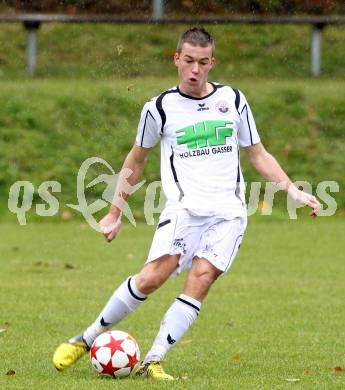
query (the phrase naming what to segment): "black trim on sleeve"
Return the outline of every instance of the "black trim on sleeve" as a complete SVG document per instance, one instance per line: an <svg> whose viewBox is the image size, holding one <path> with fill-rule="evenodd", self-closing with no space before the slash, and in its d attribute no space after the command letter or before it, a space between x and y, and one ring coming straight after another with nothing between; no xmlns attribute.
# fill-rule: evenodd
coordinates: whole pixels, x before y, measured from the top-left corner
<svg viewBox="0 0 345 390"><path fill-rule="evenodd" d="M253 145L253 142L251 129L248 116L248 111L247 104L245 104L241 112L241 116L245 108L246 110L246 117L249 130L250 134L250 137L251 145Z"/></svg>
<svg viewBox="0 0 345 390"><path fill-rule="evenodd" d="M234 88L232 88L235 94L235 106L238 113L239 113L240 100L240 94L238 89Z"/></svg>
<svg viewBox="0 0 345 390"><path fill-rule="evenodd" d="M155 119L151 113L150 110L148 110L145 117L145 120L143 128L142 136L141 141L141 145L139 146L143 147L144 134L145 134L146 127L146 123L148 115L149 113L150 115L154 121Z"/></svg>
<svg viewBox="0 0 345 390"><path fill-rule="evenodd" d="M157 225L157 229L158 229L170 223L171 223L171 219L167 219L169 220L166 220L162 222Z"/></svg>
<svg viewBox="0 0 345 390"><path fill-rule="evenodd" d="M176 299L190 306L197 311L197 314L199 314L200 310L197 306L186 300L179 297L176 298Z"/></svg>
<svg viewBox="0 0 345 390"><path fill-rule="evenodd" d="M144 301L148 298L147 297L143 298L139 297L135 294L134 293L131 287L130 282L132 278L129 278L128 281L127 286L128 284L128 289L133 298L134 298L140 301Z"/></svg>
<svg viewBox="0 0 345 390"><path fill-rule="evenodd" d="M157 110L161 117L161 123L162 121L161 128L161 134L162 134L164 130L164 126L166 122L166 115L164 110L162 106L162 101L165 95L166 95L170 93L176 93L179 91L176 89L172 89L164 92L160 95L159 96L156 101L156 106Z"/></svg>

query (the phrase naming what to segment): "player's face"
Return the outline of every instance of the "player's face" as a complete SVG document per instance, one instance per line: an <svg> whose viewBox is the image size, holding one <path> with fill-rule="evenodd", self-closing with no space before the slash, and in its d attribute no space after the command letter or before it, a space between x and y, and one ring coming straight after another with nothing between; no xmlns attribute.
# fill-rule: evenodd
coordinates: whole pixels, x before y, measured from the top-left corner
<svg viewBox="0 0 345 390"><path fill-rule="evenodd" d="M209 71L211 70L214 64L215 60L212 54L212 46L203 47L190 45L189 43L183 43L181 53L175 53L174 62L178 69L178 73L180 81L180 88L188 94L195 95L202 95L205 90Z"/></svg>

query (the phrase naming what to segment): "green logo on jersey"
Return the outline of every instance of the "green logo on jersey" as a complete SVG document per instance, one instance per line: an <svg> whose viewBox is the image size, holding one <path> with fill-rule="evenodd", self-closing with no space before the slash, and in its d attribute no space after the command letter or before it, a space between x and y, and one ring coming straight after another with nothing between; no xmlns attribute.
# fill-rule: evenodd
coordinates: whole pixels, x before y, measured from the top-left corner
<svg viewBox="0 0 345 390"><path fill-rule="evenodd" d="M232 136L233 129L227 126L233 123L229 121L223 121L217 120L215 121L206 121L200 122L194 125L188 126L180 130L176 131L177 137L177 142L179 145L183 144L187 144L188 149L204 148L210 146L226 145L226 138Z"/></svg>

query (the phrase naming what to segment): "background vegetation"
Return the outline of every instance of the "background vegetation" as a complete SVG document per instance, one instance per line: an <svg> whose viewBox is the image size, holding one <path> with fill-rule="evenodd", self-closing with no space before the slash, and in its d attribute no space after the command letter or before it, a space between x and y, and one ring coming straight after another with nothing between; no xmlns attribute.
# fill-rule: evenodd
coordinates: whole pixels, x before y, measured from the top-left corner
<svg viewBox="0 0 345 390"><path fill-rule="evenodd" d="M113 290L125 277L136 272L144 262L154 228L139 222L136 229L127 225L111 245L81 221L49 224L50 218L39 218L39 223L30 223L24 228L3 221L10 219L7 207L9 188L17 180L30 180L36 188L45 180L57 180L62 184L60 216L67 203L76 203L76 176L81 163L89 156L104 157L117 171L133 141L141 108L145 100L176 84L176 71L171 62L177 36L186 26L142 26L42 25L39 31L39 58L37 75L31 79L25 72L25 30L17 24L0 24L0 254L1 275L0 292L0 388L13 389L117 389L161 389L163 385L134 380L118 382L94 375L87 357L64 373L56 373L51 364L52 353L57 345L89 324ZM178 389L286 389L292 386L298 389L344 389L344 226L345 110L345 44L343 27L326 28L323 33L323 74L318 80L308 77L310 28L289 26L211 26L210 30L216 35L218 64L212 74L211 79L238 87L247 95L264 143L294 179L309 180L314 186L322 180L337 180L341 193L335 195L340 210L335 218L289 221L285 218L251 218L242 248L230 274L219 280L203 306L202 315L185 338L171 352L166 365L167 371L185 379L168 386ZM183 277L171 280L140 309L118 326L137 338L143 354L147 351L163 314L184 284ZM144 177L150 181L158 178L159 149L150 156ZM145 190L141 189L131 198L137 215L142 216ZM104 187L100 184L88 193L89 201L101 195ZM243 159L245 174L248 181L259 179ZM195 1L174 2L183 10L194 7ZM258 2L252 4L287 4L291 2ZM34 2L19 2L23 7ZM60 2L62 12L67 2ZM281 210L286 202L279 202Z"/></svg>
<svg viewBox="0 0 345 390"><path fill-rule="evenodd" d="M344 2L340 0L312 0L308 1L298 0L231 0L170 0L164 1L167 14L184 14L199 15L213 13L211 14L242 13L267 14L296 14L303 13L326 14L344 12L345 9ZM135 12L150 14L152 6L152 0L140 0L142 1L130 0L125 1L117 0L47 0L43 1L35 0L2 0L0 8L7 11L55 12L80 13L112 13L117 14Z"/></svg>
<svg viewBox="0 0 345 390"><path fill-rule="evenodd" d="M124 158L134 141L138 118L143 102L163 89L174 85L175 79L131 79L123 81L115 80L93 83L89 82L40 80L20 83L2 83L2 93L0 97L0 148L2 156L0 163L0 177L1 199L5 200L12 183L18 180L30 180L37 189L41 182L47 180L58 180L62 185L61 204L76 203L76 178L79 167L87 157L97 156L107 160L118 173ZM345 82L318 81L307 87L304 82L298 81L289 82L285 81L275 82L257 81L253 89L249 82L239 81L235 85L246 92L253 108L263 142L295 180L307 180L315 186L322 180L336 180L344 188L344 178L343 171L345 155L345 135L343 131L345 91ZM159 148L155 149L149 160L144 176L148 182L159 179ZM132 198L140 215L145 192L143 188ZM246 179L250 182L259 178L243 158ZM100 197L105 187L98 185L90 196ZM340 207L345 207L344 196L340 193L336 195ZM330 97L324 101L325 94Z"/></svg>
<svg viewBox="0 0 345 390"><path fill-rule="evenodd" d="M98 156L108 161L117 171L133 142L141 107L147 99L176 84L176 70L171 61L176 37L167 26L104 26L44 25L39 33L39 59L37 76L32 79L25 74L24 59L25 32L19 25L4 25L0 29L0 42L4 49L0 55L0 78L1 82L0 105L0 216L5 214L9 189L16 180L30 180L36 188L44 180L58 180L62 185L61 204L75 203L76 191L76 175L81 164L87 157ZM211 79L242 89L249 99L264 143L295 180L306 180L315 185L324 180L337 180L342 191L335 195L340 209L345 206L344 194L345 136L343 125L345 118L345 83L344 79L345 65L343 28L326 28L324 37L323 74L321 79L311 79L308 75L308 53L309 31L307 27L212 26L211 30L217 38L217 65L211 75ZM149 182L159 178L159 149L151 157L144 176ZM132 198L138 212L142 216L142 204L145 193L144 187ZM243 158L246 180L251 181L259 179ZM104 188L100 184L88 195L99 197ZM177 26L176 34L186 26ZM145 32L145 39L137 40Z"/></svg>
<svg viewBox="0 0 345 390"><path fill-rule="evenodd" d="M38 33L38 55L37 78L66 78L70 79L83 78L97 80L105 78L154 77L175 77L176 71L171 62L178 35L190 26L183 25L101 25L47 24L41 26ZM218 65L212 73L214 78L236 81L240 78L277 78L281 79L302 78L309 78L311 26L283 26L234 25L215 26L211 25L206 27L215 35L217 44L216 53ZM26 30L19 24L0 24L0 80L12 80L27 77L25 64ZM345 26L324 28L322 36L322 78L345 78L345 45L344 34Z"/></svg>

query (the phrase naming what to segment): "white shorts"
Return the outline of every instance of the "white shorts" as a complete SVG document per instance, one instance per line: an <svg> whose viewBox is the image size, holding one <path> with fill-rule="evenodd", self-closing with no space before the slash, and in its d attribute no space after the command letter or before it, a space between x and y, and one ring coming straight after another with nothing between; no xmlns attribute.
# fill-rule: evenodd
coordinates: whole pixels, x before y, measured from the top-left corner
<svg viewBox="0 0 345 390"><path fill-rule="evenodd" d="M167 254L173 255L180 254L179 264L174 274L177 275L185 268L190 269L194 257L202 258L206 259L217 268L223 272L227 271L235 258L241 243L247 224L247 219L242 217L236 217L230 220L212 216L197 216L193 215L186 209L173 210L165 209L161 214L146 263L153 261Z"/></svg>

